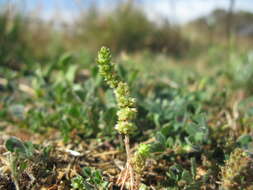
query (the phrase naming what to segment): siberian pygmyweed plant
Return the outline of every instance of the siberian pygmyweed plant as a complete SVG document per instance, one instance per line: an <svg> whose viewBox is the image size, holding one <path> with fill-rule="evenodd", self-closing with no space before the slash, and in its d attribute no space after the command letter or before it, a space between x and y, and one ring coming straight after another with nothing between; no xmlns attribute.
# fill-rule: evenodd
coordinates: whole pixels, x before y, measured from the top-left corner
<svg viewBox="0 0 253 190"><path fill-rule="evenodd" d="M130 183L130 189L134 190L138 189L139 183L139 177L145 165L146 158L148 157L150 150L149 145L141 144L138 149L133 156L131 155L129 141L129 136L135 132L137 128L133 122L137 114L136 103L135 99L130 96L130 92L129 87L127 83L122 81L116 72L114 66L111 62L111 53L109 48L103 47L99 50L97 61L100 75L103 77L106 82L113 90L115 95L118 108L117 114L118 118L115 128L118 132L120 134L124 136L124 140L127 158L126 168L122 171L118 179L118 184L120 184L122 190L124 187L126 182L129 181Z"/></svg>

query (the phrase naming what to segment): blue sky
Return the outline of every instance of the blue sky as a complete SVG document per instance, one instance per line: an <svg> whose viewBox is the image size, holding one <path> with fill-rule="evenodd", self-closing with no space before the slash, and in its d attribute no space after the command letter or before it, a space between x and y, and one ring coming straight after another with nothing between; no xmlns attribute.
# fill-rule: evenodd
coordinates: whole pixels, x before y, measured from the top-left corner
<svg viewBox="0 0 253 190"><path fill-rule="evenodd" d="M154 19L159 15L174 19L176 21L180 23L183 23L196 18L200 16L205 15L211 12L215 9L217 8L221 8L228 9L229 5L229 0L174 0L170 1L166 0L160 0L156 1L152 0L145 0L145 3L148 8L146 9L149 16ZM235 9L238 10L246 10L252 12L253 12L253 0L237 0L235 4ZM147 11L149 10L153 10L151 12Z"/></svg>
<svg viewBox="0 0 253 190"><path fill-rule="evenodd" d="M144 10L147 15L153 20L155 21L162 17L168 18L175 22L184 23L200 16L205 15L209 13L213 10L217 8L223 8L227 9L229 5L229 0L135 0ZM65 21L70 22L78 15L78 11L80 7L87 7L90 3L94 2L98 2L100 8L104 10L113 8L116 3L123 0L0 0L0 2L9 2L17 4L26 10L36 12L40 14L43 19L49 20L57 17ZM253 12L253 0L236 0L235 9L238 10L245 10Z"/></svg>

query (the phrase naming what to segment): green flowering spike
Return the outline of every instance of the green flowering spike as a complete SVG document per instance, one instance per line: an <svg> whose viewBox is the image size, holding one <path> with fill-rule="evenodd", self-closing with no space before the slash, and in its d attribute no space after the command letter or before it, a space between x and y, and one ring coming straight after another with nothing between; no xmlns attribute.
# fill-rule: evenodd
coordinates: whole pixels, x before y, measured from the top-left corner
<svg viewBox="0 0 253 190"><path fill-rule="evenodd" d="M109 49L105 47L102 47L98 53L97 64L98 62L99 71L100 75L104 78L108 85L112 88L116 88L118 85L119 80L116 78L118 78L115 72L114 65L111 64L111 54Z"/></svg>
<svg viewBox="0 0 253 190"><path fill-rule="evenodd" d="M114 92L117 100L118 105L120 108L129 107L135 107L135 103L136 103L135 99L130 97L129 88L127 84L122 82L119 82L117 87Z"/></svg>
<svg viewBox="0 0 253 190"><path fill-rule="evenodd" d="M124 121L118 121L115 127L116 130L121 134L128 135L134 133L135 129L136 131L136 127L132 122Z"/></svg>
<svg viewBox="0 0 253 190"><path fill-rule="evenodd" d="M109 66L111 59L111 53L109 48L103 47L102 47L99 52L98 55L98 62L101 64L108 64Z"/></svg>
<svg viewBox="0 0 253 190"><path fill-rule="evenodd" d="M132 158L132 163L136 172L140 174L143 172L145 166L146 160L150 155L150 145L148 144L140 144L137 150L134 155L133 160Z"/></svg>
<svg viewBox="0 0 253 190"><path fill-rule="evenodd" d="M138 154L144 158L145 158L149 157L150 153L150 145L148 144L140 144L138 148L137 153Z"/></svg>
<svg viewBox="0 0 253 190"><path fill-rule="evenodd" d="M98 53L97 64L98 62L99 72L100 74L111 88L114 89L114 92L119 109L117 113L118 117L118 121L115 127L116 130L121 134L127 135L132 134L136 130L136 126L131 122L135 119L137 111L135 104L135 99L130 96L129 85L128 87L127 83L121 81L115 71L114 66L111 62L111 54L109 49L105 47L102 47Z"/></svg>
<svg viewBox="0 0 253 190"><path fill-rule="evenodd" d="M115 129L121 134L125 135L125 147L129 149L129 135L135 133L136 127L133 121L136 117L137 112L135 99L130 96L130 92L129 87L127 83L121 81L115 71L114 67L111 62L111 54L109 49L103 46L98 53L98 57L97 60L100 74L104 79L108 85L112 88L116 98L117 105L119 109L117 112L118 120ZM138 148L134 155L129 154L129 151L126 151L127 155L128 161L130 165L129 166L134 169L135 173L142 174L146 164L146 160L150 154L150 145L142 144Z"/></svg>
<svg viewBox="0 0 253 190"><path fill-rule="evenodd" d="M118 117L118 119L121 121L131 120L135 119L137 110L135 109L137 108L131 108L128 107L120 109L117 113Z"/></svg>
<svg viewBox="0 0 253 190"><path fill-rule="evenodd" d="M115 91L116 96L129 96L129 88L127 84L123 82L119 82L118 86Z"/></svg>

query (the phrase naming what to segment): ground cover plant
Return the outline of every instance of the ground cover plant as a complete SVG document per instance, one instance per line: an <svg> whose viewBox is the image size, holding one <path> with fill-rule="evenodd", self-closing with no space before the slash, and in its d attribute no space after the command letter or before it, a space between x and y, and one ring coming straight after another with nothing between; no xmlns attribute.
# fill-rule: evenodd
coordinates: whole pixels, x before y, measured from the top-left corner
<svg viewBox="0 0 253 190"><path fill-rule="evenodd" d="M0 190L159 190L253 190L253 148L253 63L252 38L240 38L233 34L227 43L226 22L227 12L219 10L212 13L211 21L207 23L204 17L182 26L176 26L164 20L159 24L148 19L145 13L132 2L119 4L106 14L100 14L95 7L91 7L83 17L79 17L69 30L60 25L54 28L49 23L33 22L27 14L13 14L6 9L0 11ZM252 22L252 14L242 13L233 15L239 20L234 23L239 32L242 23ZM204 32L199 36L200 28L206 27ZM247 40L247 48L241 42Z"/></svg>
<svg viewBox="0 0 253 190"><path fill-rule="evenodd" d="M250 175L252 171L252 92L250 87L251 75L251 54L233 54L233 62L225 62L222 57L211 56L210 61L220 59L222 66L213 64L213 72L208 74L203 71L199 72L193 68L184 71L180 66L172 66L168 72L161 72L160 78L144 73L145 68L125 67L126 61L117 59L121 64L111 65L111 56L108 48L102 48L99 53L98 61L100 70L95 62L95 58L89 70L80 65L74 64L75 59L74 55L63 55L56 63L49 63L43 66L35 66L32 72L27 73L26 68L18 72L6 67L1 70L1 157L0 189L118 189L122 188L131 189L251 189L253 184ZM131 134L131 138L126 140L124 145L123 141L116 131L124 135ZM113 89L104 84L102 75ZM125 146L129 152L125 155ZM244 76L239 77L238 71ZM132 122L135 117L135 126ZM131 97L135 97L135 102Z"/></svg>

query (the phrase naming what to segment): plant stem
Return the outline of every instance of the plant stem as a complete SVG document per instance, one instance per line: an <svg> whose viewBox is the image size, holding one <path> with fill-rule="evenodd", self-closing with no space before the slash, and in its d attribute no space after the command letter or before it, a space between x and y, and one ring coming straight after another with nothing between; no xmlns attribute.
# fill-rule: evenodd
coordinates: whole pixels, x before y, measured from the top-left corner
<svg viewBox="0 0 253 190"><path fill-rule="evenodd" d="M126 152L127 156L127 161L129 164L131 157L130 148L129 139L129 135L125 135L125 140L124 138Z"/></svg>
<svg viewBox="0 0 253 190"><path fill-rule="evenodd" d="M127 160L126 167L128 173L129 171L130 177L130 189L133 190L134 190L134 173L131 163L131 154L130 150L129 135L125 135L125 140L124 138L125 143L125 147L127 156Z"/></svg>
<svg viewBox="0 0 253 190"><path fill-rule="evenodd" d="M12 177L16 190L20 190L18 181L18 177L17 164L17 158L11 154L10 155L9 159L11 171L12 175Z"/></svg>

